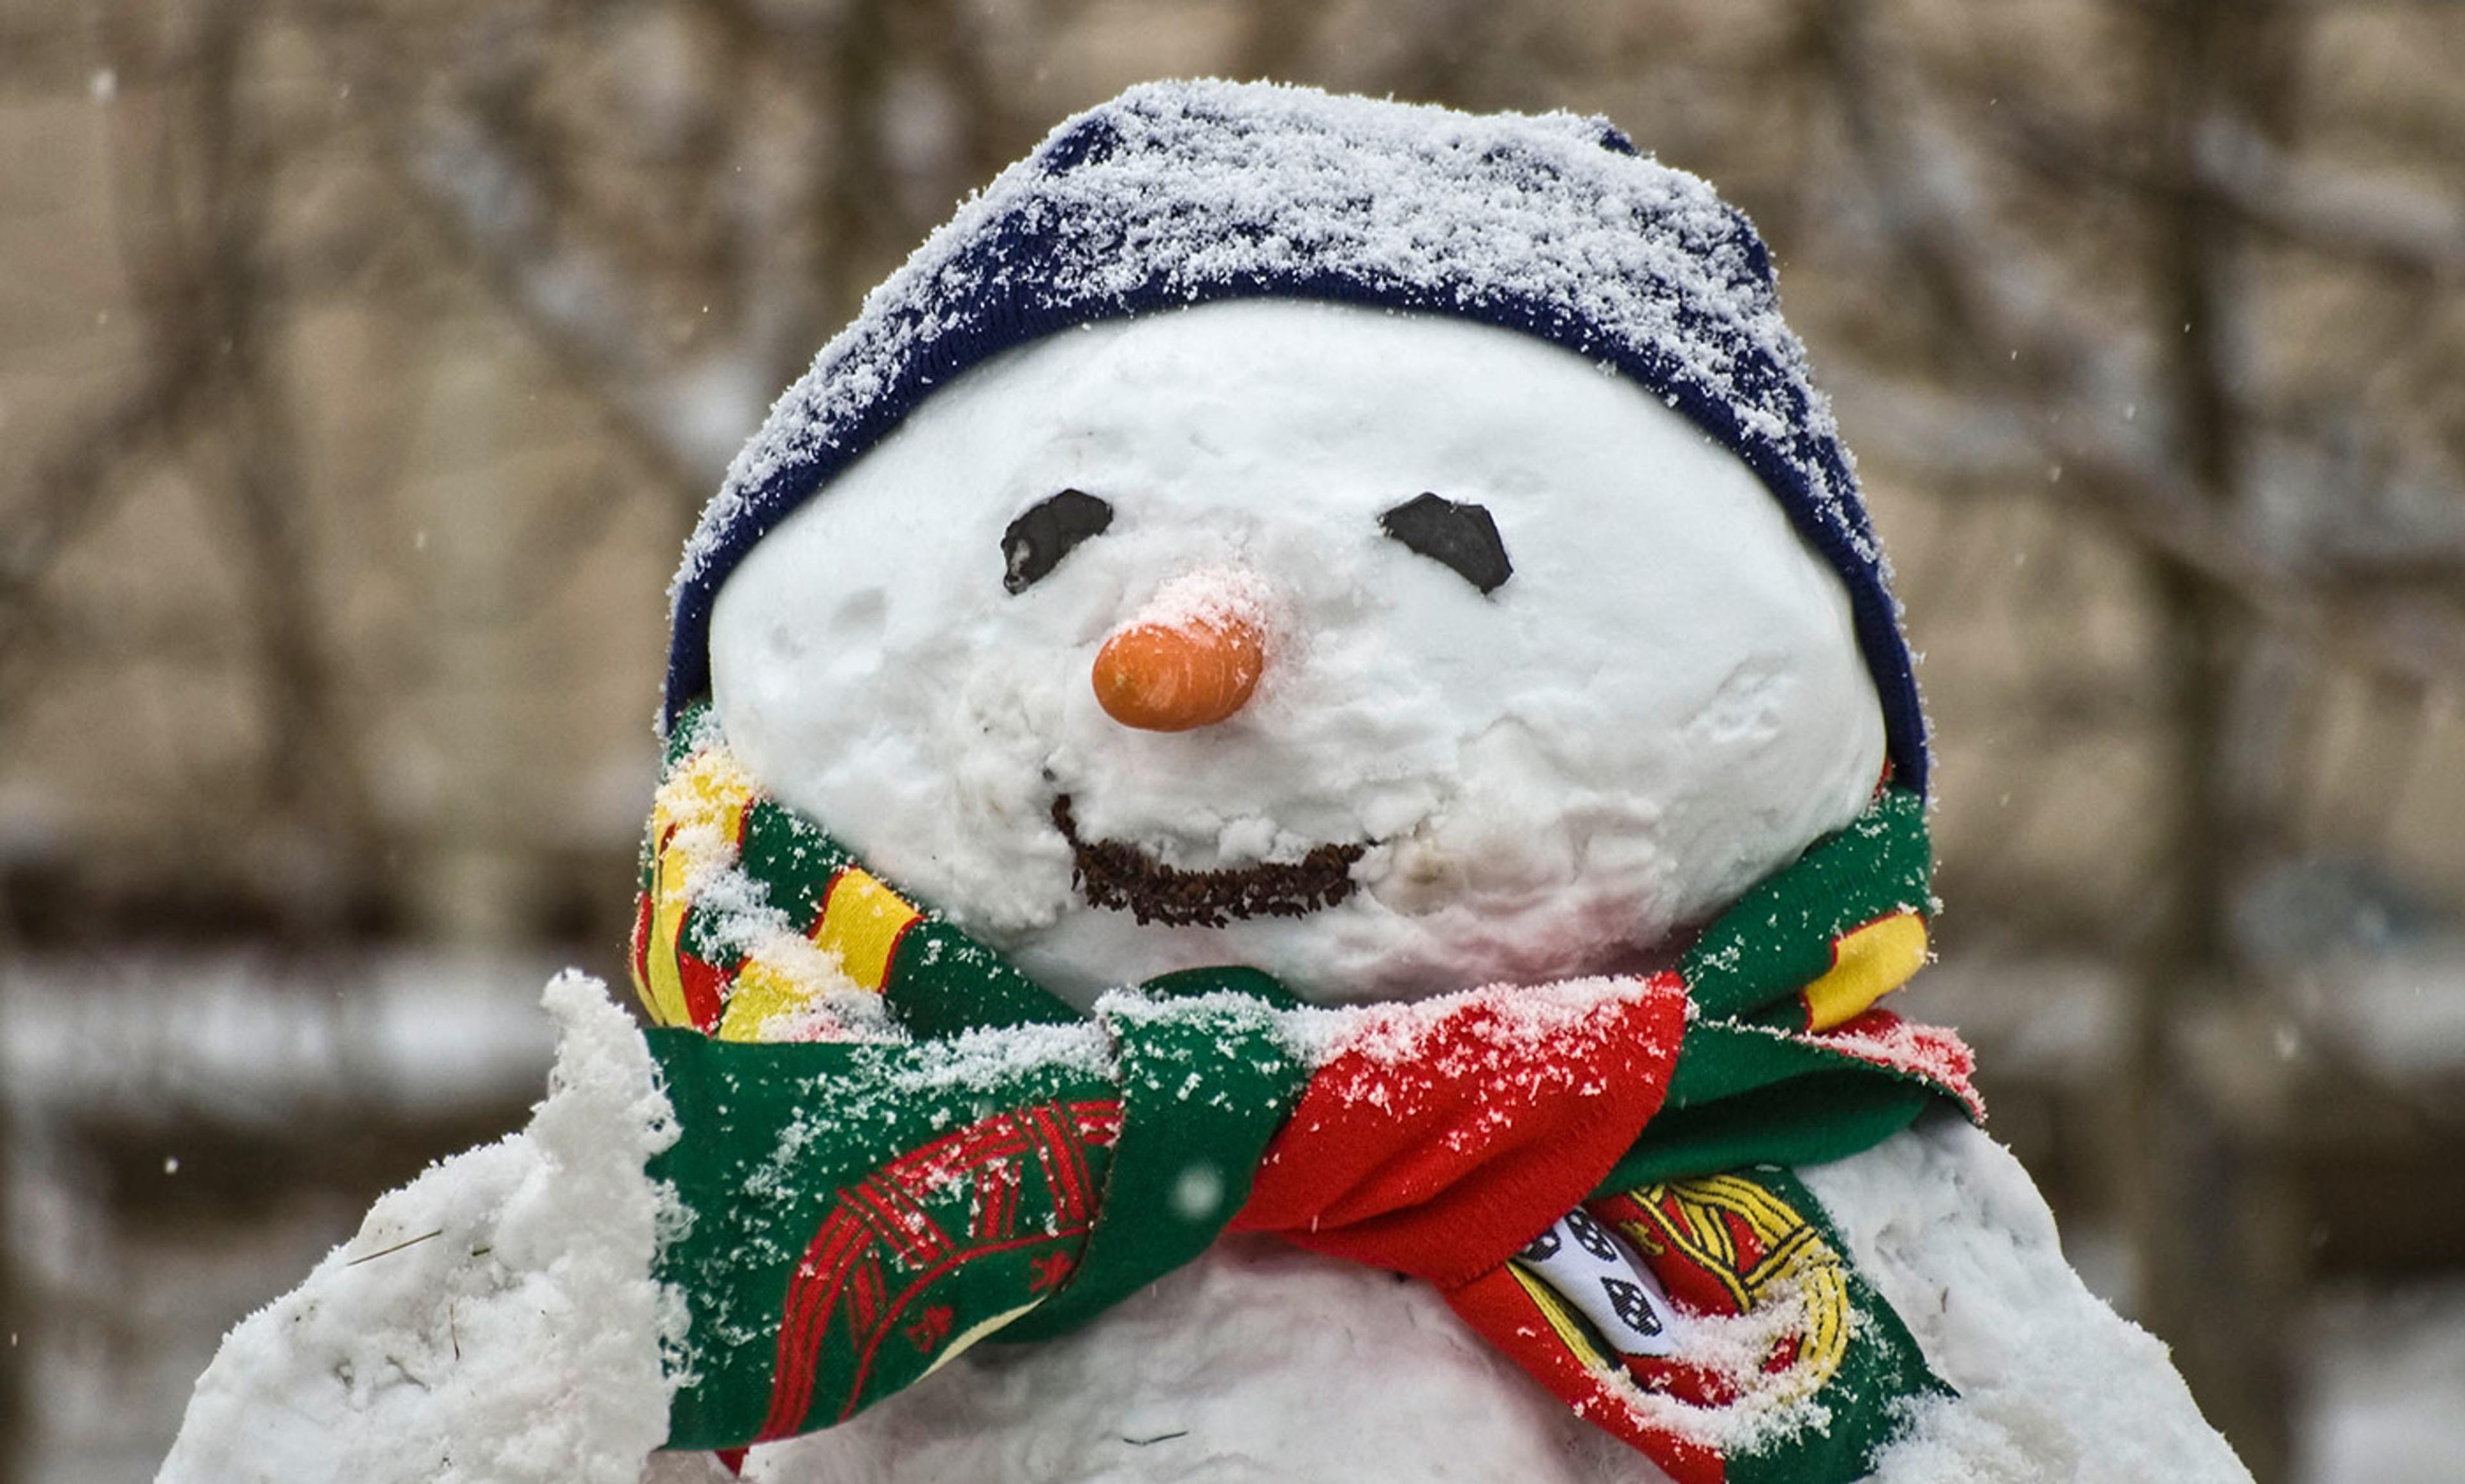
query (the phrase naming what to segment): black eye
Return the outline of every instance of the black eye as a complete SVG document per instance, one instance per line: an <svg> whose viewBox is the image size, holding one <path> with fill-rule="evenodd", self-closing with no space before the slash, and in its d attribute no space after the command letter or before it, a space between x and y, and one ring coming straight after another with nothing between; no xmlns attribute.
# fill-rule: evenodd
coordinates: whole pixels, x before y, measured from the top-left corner
<svg viewBox="0 0 2465 1484"><path fill-rule="evenodd" d="M1486 595L1510 578L1512 567L1491 514L1481 504L1452 502L1426 492L1383 513L1379 518L1381 530L1412 551L1446 565Z"/></svg>
<svg viewBox="0 0 2465 1484"><path fill-rule="evenodd" d="M1001 544L1005 565L1003 584L1009 592L1016 594L1046 576L1080 543L1108 529L1114 513L1108 502L1071 487L1035 503L1010 522L1003 534Z"/></svg>

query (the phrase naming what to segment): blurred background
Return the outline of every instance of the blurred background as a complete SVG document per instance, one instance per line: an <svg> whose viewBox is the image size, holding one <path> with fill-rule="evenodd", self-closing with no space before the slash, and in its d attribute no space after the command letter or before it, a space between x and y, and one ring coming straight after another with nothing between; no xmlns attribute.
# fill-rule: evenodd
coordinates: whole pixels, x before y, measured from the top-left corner
<svg viewBox="0 0 2465 1484"><path fill-rule="evenodd" d="M1941 960L1909 997L1978 1044L1996 1131L2031 1163L2092 1284L2160 1335L2263 1483L2454 1481L2465 1453L2465 7L2453 0L0 0L0 1484L147 1479L222 1329L293 1284L377 1193L433 1158L517 1126L545 1067L540 984L564 962L619 980L664 636L663 587L684 530L770 399L922 234L1065 114L1157 75L1269 77L1475 108L1597 110L1748 210L1776 249L1787 305L1839 409L1893 553L1940 739Z"/></svg>

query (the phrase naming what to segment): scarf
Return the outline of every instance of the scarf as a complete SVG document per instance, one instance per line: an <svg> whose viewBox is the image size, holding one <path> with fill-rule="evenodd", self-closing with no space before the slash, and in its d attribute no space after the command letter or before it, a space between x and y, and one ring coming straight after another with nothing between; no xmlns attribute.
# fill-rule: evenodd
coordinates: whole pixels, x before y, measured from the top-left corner
<svg viewBox="0 0 2465 1484"><path fill-rule="evenodd" d="M1908 1400L1944 1388L1790 1167L1871 1148L1941 1097L1983 1118L1961 1041L1874 1006L1923 963L1930 859L1920 799L1887 784L1862 815L1746 893L1661 973L1479 989L1410 1004L1306 1008L1267 974L1243 966L1186 970L1103 996L1086 1015L864 869L850 852L754 784L704 709L675 727L645 852L632 958L678 1137L651 1165L681 1207L656 1261L691 1321L674 1354L670 1447L729 1451L830 1426L917 1381L983 1339L1037 1340L1072 1330L1236 1229L1427 1280L1472 1328L1585 1418L1640 1450L1680 1484L1846 1484L1906 1425Z"/></svg>

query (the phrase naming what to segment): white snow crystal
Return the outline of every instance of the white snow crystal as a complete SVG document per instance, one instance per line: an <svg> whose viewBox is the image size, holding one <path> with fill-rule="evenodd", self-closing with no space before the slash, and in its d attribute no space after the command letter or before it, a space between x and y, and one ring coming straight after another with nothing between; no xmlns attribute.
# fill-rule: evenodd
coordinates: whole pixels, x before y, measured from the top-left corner
<svg viewBox="0 0 2465 1484"><path fill-rule="evenodd" d="M634 1484L665 1432L671 1384L660 1376L660 1347L681 1339L682 1305L649 1277L663 1200L643 1165L675 1137L670 1110L655 1084L646 1042L596 981L569 973L549 985L544 1001L564 1031L550 1092L525 1131L447 1161L376 1203L357 1235L333 1251L297 1290L236 1326L203 1377L157 1484Z"/></svg>

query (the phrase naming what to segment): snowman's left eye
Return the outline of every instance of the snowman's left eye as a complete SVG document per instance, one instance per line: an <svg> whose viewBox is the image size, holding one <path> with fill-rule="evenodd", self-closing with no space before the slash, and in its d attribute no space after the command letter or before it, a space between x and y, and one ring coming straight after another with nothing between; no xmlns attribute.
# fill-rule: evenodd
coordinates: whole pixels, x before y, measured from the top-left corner
<svg viewBox="0 0 2465 1484"><path fill-rule="evenodd" d="M1075 488L1067 488L1035 503L1010 523L1002 538L1005 589L1015 595L1049 574L1072 549L1087 539L1107 530L1115 514L1108 502Z"/></svg>
<svg viewBox="0 0 2465 1484"><path fill-rule="evenodd" d="M1429 492L1381 513L1379 523L1383 532L1416 553L1446 565L1485 595L1503 584L1512 574L1512 567L1492 516L1478 503L1450 501Z"/></svg>

